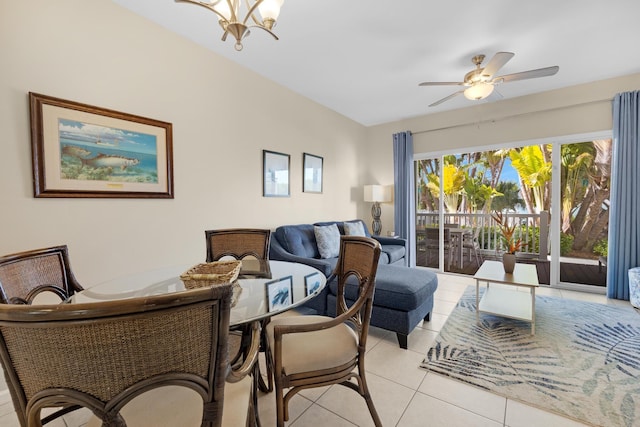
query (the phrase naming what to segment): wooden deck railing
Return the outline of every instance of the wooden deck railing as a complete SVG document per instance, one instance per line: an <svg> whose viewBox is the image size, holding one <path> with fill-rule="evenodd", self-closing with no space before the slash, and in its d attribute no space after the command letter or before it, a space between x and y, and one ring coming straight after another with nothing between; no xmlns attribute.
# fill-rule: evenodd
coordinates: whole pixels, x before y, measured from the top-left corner
<svg viewBox="0 0 640 427"><path fill-rule="evenodd" d="M510 224L514 223L519 225L516 229L516 238L521 238L527 245L518 255L527 256L546 260L549 253L549 213L544 211L539 214L507 213L503 215ZM457 227L461 227L473 229L480 226L481 230L478 236L478 240L481 252L486 255L495 254L500 248L500 237L498 227L491 215L479 213L474 214L462 213L444 213L444 225L453 224ZM436 212L419 211L416 217L416 227L437 227L440 219L440 214Z"/></svg>

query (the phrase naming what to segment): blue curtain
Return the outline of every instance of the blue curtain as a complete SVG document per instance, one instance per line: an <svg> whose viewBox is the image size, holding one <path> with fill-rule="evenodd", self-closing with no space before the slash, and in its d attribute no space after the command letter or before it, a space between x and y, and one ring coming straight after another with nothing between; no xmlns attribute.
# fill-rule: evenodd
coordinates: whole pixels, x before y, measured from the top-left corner
<svg viewBox="0 0 640 427"><path fill-rule="evenodd" d="M640 135L639 131L640 115L640 91L616 94L613 104L613 151L611 189L611 206L610 211L607 274L607 296L611 298L629 300L629 286L628 269L640 266L640 199L638 195L640 190Z"/></svg>
<svg viewBox="0 0 640 427"><path fill-rule="evenodd" d="M413 153L413 142L412 135L410 131L393 134L393 141L394 165L394 233L402 238L407 239L409 253L407 255L408 267L416 267L415 244L415 203Z"/></svg>

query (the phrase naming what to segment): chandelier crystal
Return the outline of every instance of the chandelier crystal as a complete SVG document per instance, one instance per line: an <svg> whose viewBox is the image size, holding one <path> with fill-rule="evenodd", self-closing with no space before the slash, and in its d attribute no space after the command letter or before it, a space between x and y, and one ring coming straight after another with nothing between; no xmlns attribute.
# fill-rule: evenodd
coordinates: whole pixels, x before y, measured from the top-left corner
<svg viewBox="0 0 640 427"><path fill-rule="evenodd" d="M275 25L282 5L285 0L245 0L244 3L240 0L213 0L209 1L187 0L174 0L177 2L186 2L201 6L213 12L218 16L220 25L224 31L222 40L226 41L227 35L230 34L236 39L235 48L238 52L243 49L242 40L250 34L250 28L260 28L266 31L270 34L278 41L278 37L271 31ZM241 9L243 4L246 8L246 12L243 17ZM250 19L256 25L247 25Z"/></svg>

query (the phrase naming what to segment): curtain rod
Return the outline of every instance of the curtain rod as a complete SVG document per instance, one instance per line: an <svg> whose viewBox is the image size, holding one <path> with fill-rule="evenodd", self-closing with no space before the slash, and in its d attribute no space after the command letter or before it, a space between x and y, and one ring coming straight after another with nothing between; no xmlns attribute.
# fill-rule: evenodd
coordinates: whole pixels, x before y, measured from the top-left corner
<svg viewBox="0 0 640 427"><path fill-rule="evenodd" d="M581 103L557 107L545 110L540 110L504 116L497 118L482 120L474 122L464 123L444 127L412 132L412 135L452 129L457 128L470 126L474 126L485 123L495 123L495 122L513 118L541 113L549 112L586 105L595 104L606 102L612 102L614 98L608 98Z"/></svg>

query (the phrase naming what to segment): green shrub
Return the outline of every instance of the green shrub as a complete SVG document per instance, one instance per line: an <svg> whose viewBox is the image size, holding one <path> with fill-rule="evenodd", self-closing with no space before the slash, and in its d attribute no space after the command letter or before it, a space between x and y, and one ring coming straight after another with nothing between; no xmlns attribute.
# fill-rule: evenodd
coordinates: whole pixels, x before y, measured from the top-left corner
<svg viewBox="0 0 640 427"><path fill-rule="evenodd" d="M606 257L608 256L608 242L606 238L604 238L599 240L594 244L593 251L594 253L601 256Z"/></svg>
<svg viewBox="0 0 640 427"><path fill-rule="evenodd" d="M574 236L568 234L562 233L561 232L560 239L560 255L562 256L566 255L571 251L573 244L574 240Z"/></svg>

